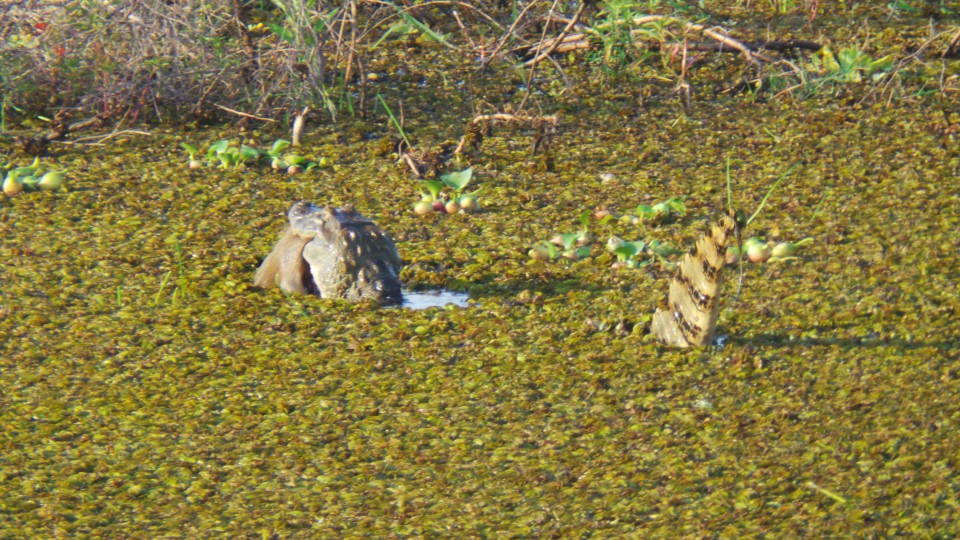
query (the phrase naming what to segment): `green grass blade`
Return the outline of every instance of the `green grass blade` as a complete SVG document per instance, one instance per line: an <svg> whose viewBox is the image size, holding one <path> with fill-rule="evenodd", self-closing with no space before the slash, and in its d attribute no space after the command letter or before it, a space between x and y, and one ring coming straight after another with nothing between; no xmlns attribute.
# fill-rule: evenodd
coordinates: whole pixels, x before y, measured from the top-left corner
<svg viewBox="0 0 960 540"><path fill-rule="evenodd" d="M408 148L412 148L412 145L408 139L402 127L381 95L378 93L376 97L387 112L391 121L396 128L399 132L402 138L406 144Z"/></svg>
<svg viewBox="0 0 960 540"><path fill-rule="evenodd" d="M172 274L172 270L166 273L162 281L153 303L153 307L158 306L161 295Z"/></svg>
<svg viewBox="0 0 960 540"><path fill-rule="evenodd" d="M398 12L408 24L420 30L431 39L451 49L455 49L455 47L448 42L445 37L435 32L423 23L412 16L398 6L397 8Z"/></svg>
<svg viewBox="0 0 960 540"><path fill-rule="evenodd" d="M760 212L764 206L769 197L780 183L802 162L798 162L793 165L784 173L778 179L768 191L762 200L756 211L753 213L747 221L748 226Z"/></svg>

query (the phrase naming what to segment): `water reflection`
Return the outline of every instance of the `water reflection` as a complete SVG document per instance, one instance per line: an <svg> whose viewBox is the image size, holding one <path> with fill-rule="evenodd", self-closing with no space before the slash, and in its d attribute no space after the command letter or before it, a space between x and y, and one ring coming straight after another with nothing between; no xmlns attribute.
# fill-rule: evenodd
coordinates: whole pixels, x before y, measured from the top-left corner
<svg viewBox="0 0 960 540"><path fill-rule="evenodd" d="M415 310L452 305L459 307L468 307L469 294L445 290L421 291L409 291L403 290L403 301L401 307Z"/></svg>

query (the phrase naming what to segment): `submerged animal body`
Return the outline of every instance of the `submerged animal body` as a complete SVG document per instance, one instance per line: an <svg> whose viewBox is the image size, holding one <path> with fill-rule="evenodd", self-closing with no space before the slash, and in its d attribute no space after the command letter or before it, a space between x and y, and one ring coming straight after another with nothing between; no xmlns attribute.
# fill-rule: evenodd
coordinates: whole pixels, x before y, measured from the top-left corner
<svg viewBox="0 0 960 540"><path fill-rule="evenodd" d="M329 207L318 207L304 200L294 204L288 213L289 225L272 251L259 267L254 280L255 285L266 288L278 286L285 291L319 295L324 298L343 298L351 301L372 300L385 304L399 304L402 300L399 273L402 263L392 238L374 223L357 212L350 206L340 209Z"/></svg>
<svg viewBox="0 0 960 540"><path fill-rule="evenodd" d="M671 280L665 304L657 309L651 322L651 333L666 345L684 348L702 346L709 343L713 338L719 312L719 296L722 285L722 272L725 261L727 247L733 237L740 243L740 231L743 226L742 215L731 212L719 220L708 233L699 238L694 252L686 254Z"/></svg>

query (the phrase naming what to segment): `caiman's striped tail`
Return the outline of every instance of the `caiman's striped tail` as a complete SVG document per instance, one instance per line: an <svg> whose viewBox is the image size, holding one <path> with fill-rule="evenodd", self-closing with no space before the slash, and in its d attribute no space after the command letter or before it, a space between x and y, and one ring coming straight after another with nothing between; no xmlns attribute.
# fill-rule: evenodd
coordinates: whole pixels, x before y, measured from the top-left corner
<svg viewBox="0 0 960 540"><path fill-rule="evenodd" d="M695 252L686 254L671 281L665 305L661 304L653 316L651 330L654 336L667 345L683 348L701 346L709 343L714 335L719 312L719 295L722 284L722 271L725 264L727 246L734 237L740 245L740 231L744 224L742 214L731 211L712 227L709 233L698 239Z"/></svg>

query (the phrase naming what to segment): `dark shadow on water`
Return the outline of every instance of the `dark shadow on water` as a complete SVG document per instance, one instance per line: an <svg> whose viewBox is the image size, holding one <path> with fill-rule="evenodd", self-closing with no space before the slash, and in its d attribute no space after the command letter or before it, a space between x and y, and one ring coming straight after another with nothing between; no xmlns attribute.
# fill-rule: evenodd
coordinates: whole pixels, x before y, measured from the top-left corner
<svg viewBox="0 0 960 540"><path fill-rule="evenodd" d="M725 345L783 348L838 347L845 349L892 347L907 350L934 348L945 352L960 349L960 343L950 340L939 341L933 340L908 340L901 338L890 338L886 339L874 336L858 337L833 337L827 336L811 338L791 338L787 335L767 333L746 338L729 335L725 335Z"/></svg>

